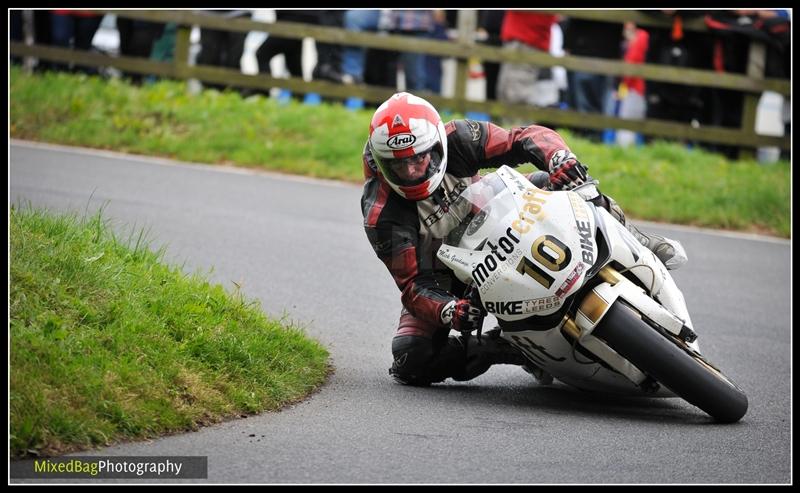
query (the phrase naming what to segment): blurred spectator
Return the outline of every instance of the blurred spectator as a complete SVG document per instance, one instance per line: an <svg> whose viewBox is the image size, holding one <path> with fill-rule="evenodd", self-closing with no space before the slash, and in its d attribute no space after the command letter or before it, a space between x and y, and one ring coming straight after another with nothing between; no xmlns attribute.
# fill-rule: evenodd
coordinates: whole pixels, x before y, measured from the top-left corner
<svg viewBox="0 0 800 493"><path fill-rule="evenodd" d="M433 10L391 10L388 16L388 30L393 34L426 38L432 37L437 20ZM409 91L425 90L428 85L425 67L425 54L404 51L399 53L392 52L395 58L403 68L405 79L405 89Z"/></svg>
<svg viewBox="0 0 800 493"><path fill-rule="evenodd" d="M33 10L33 40L34 44L47 46L52 45L51 26L52 12L49 10ZM34 71L46 71L52 69L53 62L39 58Z"/></svg>
<svg viewBox="0 0 800 493"><path fill-rule="evenodd" d="M625 119L640 120L646 116L645 81L642 77L624 76L619 87L619 117ZM638 64L644 63L649 43L649 34L643 29L638 28L633 22L625 22L623 31L625 40L624 57L625 63ZM636 132L620 129L616 133L616 143L622 146L628 146L635 141Z"/></svg>
<svg viewBox="0 0 800 493"><path fill-rule="evenodd" d="M767 49L765 71L765 76L773 78L790 78L791 28L788 11L782 10L735 10L733 11L713 11L705 17L705 22L709 29L720 37L715 41L722 41L722 45L731 39L743 36L751 41L763 42Z"/></svg>
<svg viewBox="0 0 800 493"><path fill-rule="evenodd" d="M303 78L302 63L302 39L294 38L283 38L270 34L256 51L259 73L264 74L269 74L275 78L279 74L273 74L270 65L272 58L280 54L284 55L286 69L291 77ZM318 21L316 11L304 10L284 10L280 9L275 11L276 21L282 21L314 24Z"/></svg>
<svg viewBox="0 0 800 493"><path fill-rule="evenodd" d="M271 73L270 62L273 57L279 54L284 54L286 68L291 77L303 78L302 63L303 40L277 37L269 34L266 39L258 49L256 55L259 67L259 73ZM339 44L334 43L316 42L317 61L311 75L312 79L325 80L341 83L352 83L354 78L343 73L343 47ZM275 10L277 22L294 22L340 28L344 27L345 14L343 10L279 10Z"/></svg>
<svg viewBox="0 0 800 493"><path fill-rule="evenodd" d="M622 25L617 22L608 22L570 18L562 23L562 27L564 39L564 51L572 56L607 59L621 59ZM567 102L571 109L581 112L605 114L609 112L610 107L613 78L603 74L587 73L569 70L567 74L568 81ZM581 131L585 135L592 138L598 138L601 134L596 131Z"/></svg>
<svg viewBox="0 0 800 493"><path fill-rule="evenodd" d="M241 70L241 59L244 49L244 45L248 32L220 30L200 27L200 51L195 62L199 65L217 66ZM251 12L243 10L209 10L203 12L212 15L216 15L231 19L240 18L251 18ZM229 85L224 84L204 82L204 86L222 91Z"/></svg>
<svg viewBox="0 0 800 493"><path fill-rule="evenodd" d="M642 11L654 17L669 18L673 25L669 28L652 27L647 29L650 36L646 59L646 63L673 66L684 68L708 69L712 58L712 47L709 36L704 33L683 30L683 19L688 16L698 17L704 15L704 11L674 12ZM697 125L706 119L707 102L709 98L709 88L693 85L685 85L649 80L646 86L647 118L674 121Z"/></svg>
<svg viewBox="0 0 800 493"><path fill-rule="evenodd" d="M24 22L22 10L13 9L9 11L9 37L10 41L20 42L24 42ZM10 61L14 66L22 63L22 58L13 54L10 59Z"/></svg>
<svg viewBox="0 0 800 493"><path fill-rule="evenodd" d="M344 17L344 27L348 30L356 32L377 32L380 15L380 10L357 10L346 10ZM350 45L343 49L343 54L342 71L353 79L353 83L361 83L364 81L366 49L362 47Z"/></svg>
<svg viewBox="0 0 800 493"><path fill-rule="evenodd" d="M149 58L152 52L154 42L163 35L165 24L163 23L131 19L117 16L116 21L120 39L120 56ZM123 77L129 78L132 83L141 85L144 75L139 73L123 72Z"/></svg>
<svg viewBox="0 0 800 493"><path fill-rule="evenodd" d="M521 103L538 106L546 106L558 103L558 92L549 68L542 68L526 63L503 62L500 67L497 89L498 100L510 103ZM553 15L509 10L504 17L501 30L501 38L505 50L538 51L550 53L551 28L557 18Z"/></svg>
<svg viewBox="0 0 800 493"><path fill-rule="evenodd" d="M102 15L80 10L53 10L51 18L51 36L52 44L59 47L74 49L87 52L91 50L93 38L99 27L102 20ZM96 75L99 71L93 67L76 65L71 67L62 62L52 64L53 70L66 70L82 72Z"/></svg>
<svg viewBox="0 0 800 493"><path fill-rule="evenodd" d="M500 37L503 19L505 15L505 10L478 10L478 29L482 44L497 47L502 46L502 41ZM484 73L486 78L486 100L497 100L497 82L500 66L500 62L494 62L484 61L483 64Z"/></svg>
<svg viewBox="0 0 800 493"><path fill-rule="evenodd" d="M397 68L399 53L395 51L373 48L367 48L365 55L364 83L372 85L395 88L397 87ZM390 25L390 10L381 10L378 21L378 31L382 33L389 33Z"/></svg>
<svg viewBox="0 0 800 493"><path fill-rule="evenodd" d="M349 76L345 77L342 68L343 48L340 44L324 42L316 42L317 56L317 63L312 74L313 79L320 79L340 83L352 83L353 79ZM316 23L322 26L344 28L344 16L345 12L341 10L321 10L317 12Z"/></svg>
<svg viewBox="0 0 800 493"><path fill-rule="evenodd" d="M788 19L781 17L778 12L771 10L725 10L711 12L704 20L711 32L713 47L713 70L723 73L747 74L750 43L761 42L766 48L764 71L764 76L772 78L790 78L790 28ZM710 90L711 111L707 118L709 124L717 126L741 128L745 95L739 91L714 88ZM738 150L735 146L709 145L711 149L720 152L733 159L738 158Z"/></svg>
<svg viewBox="0 0 800 493"><path fill-rule="evenodd" d="M352 76L343 72L343 58L344 46L339 43L315 41L317 60L311 76L315 80L322 80L342 84L352 84L356 81ZM340 29L345 28L345 10L318 10L316 14L315 23L321 26ZM343 103L345 99L338 97L328 97L322 98L319 94L311 92L306 94L304 98L305 104L316 104L324 100L330 102Z"/></svg>
<svg viewBox="0 0 800 493"><path fill-rule="evenodd" d="M171 22L165 25L162 35L154 41L150 56L150 60L161 61L170 61L174 60L175 54L175 48L177 33L177 23Z"/></svg>
<svg viewBox="0 0 800 493"><path fill-rule="evenodd" d="M424 89L430 91L435 94L441 94L442 70L442 57L435 55L424 55L424 72L425 76ZM430 38L438 40L447 40L448 36L447 32L448 28L447 19L444 10L434 10L434 24L432 32L430 34Z"/></svg>
<svg viewBox="0 0 800 493"><path fill-rule="evenodd" d="M164 62L173 61L175 57L175 49L177 33L177 24L173 22L165 24L162 35L154 41L149 58L154 61ZM145 76L146 83L153 83L159 79L153 75Z"/></svg>

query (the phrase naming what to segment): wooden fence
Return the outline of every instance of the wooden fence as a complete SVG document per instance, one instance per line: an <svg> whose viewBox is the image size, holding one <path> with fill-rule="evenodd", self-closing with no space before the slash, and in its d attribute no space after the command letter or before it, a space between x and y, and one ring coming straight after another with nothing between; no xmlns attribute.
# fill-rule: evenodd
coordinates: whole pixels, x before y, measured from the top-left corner
<svg viewBox="0 0 800 493"><path fill-rule="evenodd" d="M626 129L650 136L732 145L745 149L745 154L752 155L752 148L768 146L790 149L790 137L763 136L755 133L756 106L763 91L773 91L788 97L792 93L790 80L764 78L765 46L759 42L751 42L747 75L740 75L649 64L635 64L573 56L555 57L543 52L517 51L476 44L477 11L461 9L458 14L458 40L443 41L404 36L350 31L338 28L287 22L268 23L240 18L228 18L195 11L95 10L100 13L141 20L175 23L178 27L174 60L170 62L78 51L48 46L10 42L10 54L98 67L113 67L124 71L180 79L196 79L206 82L266 90L277 86L299 93L313 93L336 98L358 97L370 102L381 102L396 91L392 88L362 85L342 85L325 81L305 81L299 78L275 78L261 74L249 75L235 69L189 64L190 34L193 26L239 32L265 32L271 35L294 39L311 38L319 42L429 54L454 58L457 62L455 95L451 98L421 91L418 93L436 106L462 112L472 111L570 127L597 129ZM466 98L467 61L471 56L485 61L529 63L542 67L560 66L570 70L618 76L635 76L662 82L736 90L745 93L742 128L700 127L654 119L628 120L604 115L491 101L473 101ZM591 11L550 10L542 12L557 13L570 17L616 22L631 20L642 26L669 27L668 21L634 11ZM701 18L684 23L684 30L707 30Z"/></svg>

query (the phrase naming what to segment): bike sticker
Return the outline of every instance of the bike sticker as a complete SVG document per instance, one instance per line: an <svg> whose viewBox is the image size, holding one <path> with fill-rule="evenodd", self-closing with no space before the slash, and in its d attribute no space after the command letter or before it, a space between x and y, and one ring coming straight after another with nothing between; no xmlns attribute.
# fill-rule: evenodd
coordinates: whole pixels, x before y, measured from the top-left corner
<svg viewBox="0 0 800 493"><path fill-rule="evenodd" d="M584 269L584 263L578 263L574 270L570 274L564 282L559 288L556 292L555 295L560 298L564 296L570 290L580 277L580 275Z"/></svg>
<svg viewBox="0 0 800 493"><path fill-rule="evenodd" d="M490 248L491 252L482 262L477 263L471 274L475 282L477 287L481 287L484 282L499 268L502 270L505 263L509 258L505 255L513 256L515 252L515 245L519 243L520 239L512 232L512 228L508 228L505 235L495 242L497 243L487 242L486 245Z"/></svg>
<svg viewBox="0 0 800 493"><path fill-rule="evenodd" d="M586 207L581 197L577 194L572 192L568 192L568 196L575 220L576 227L580 236L580 243L582 252L582 261L591 267L594 263L594 243L592 240L592 231L590 219L586 211Z"/></svg>
<svg viewBox="0 0 800 493"><path fill-rule="evenodd" d="M528 300L511 301L505 302L499 301L495 302L491 301L486 301L483 306L488 312L497 315L522 315L536 313L540 311L556 308L561 304L561 299L555 296L550 296L546 297Z"/></svg>
<svg viewBox="0 0 800 493"><path fill-rule="evenodd" d="M522 194L522 198L525 202L520 213L519 219L513 221L511 227L520 234L524 234L530 231L532 225L538 221L544 220L544 213L541 207L548 201L545 197L551 194L552 192L536 188L529 188Z"/></svg>

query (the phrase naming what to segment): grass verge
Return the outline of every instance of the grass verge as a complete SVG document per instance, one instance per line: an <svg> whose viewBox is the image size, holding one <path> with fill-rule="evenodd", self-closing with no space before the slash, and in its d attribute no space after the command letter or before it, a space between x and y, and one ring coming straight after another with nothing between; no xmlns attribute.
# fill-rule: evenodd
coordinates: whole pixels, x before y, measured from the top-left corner
<svg viewBox="0 0 800 493"><path fill-rule="evenodd" d="M54 214L28 207L12 207L10 214L10 456L52 455L109 444L120 440L139 439L192 429L232 417L273 410L306 396L320 386L330 372L328 353L319 343L306 337L301 329L266 317L256 302L212 284L198 274L186 275L177 268L162 264L163 250L151 251L143 232L124 241L117 237L99 213L91 218Z"/></svg>
<svg viewBox="0 0 800 493"><path fill-rule="evenodd" d="M61 73L29 75L12 66L10 77L10 135L16 138L116 150L124 152L161 156L187 161L253 167L317 177L358 182L362 180L361 156L371 117L372 110L349 111L339 104L311 106L293 102L283 105L274 100L258 96L243 99L235 92L204 91L195 95L189 93L184 82L164 81L136 88L120 80ZM661 141L641 147L623 148L594 143L558 129L578 157L590 166L590 173L601 182L601 191L615 198L631 218L763 233L786 237L791 235L790 206L791 169L787 160L765 166L751 160L729 161L720 155ZM461 117L442 110L442 118Z"/></svg>

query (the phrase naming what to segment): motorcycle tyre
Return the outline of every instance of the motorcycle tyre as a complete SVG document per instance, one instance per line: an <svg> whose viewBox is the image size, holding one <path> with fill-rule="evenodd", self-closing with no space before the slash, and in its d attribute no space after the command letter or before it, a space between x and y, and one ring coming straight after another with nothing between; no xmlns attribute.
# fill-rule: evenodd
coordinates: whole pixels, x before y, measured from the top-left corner
<svg viewBox="0 0 800 493"><path fill-rule="evenodd" d="M721 423L733 423L739 421L746 413L748 406L748 398L738 386L702 357L677 340L663 335L640 318L634 310L617 300L591 334L603 340L615 351L629 361L641 371L668 388L674 393L705 412Z"/></svg>

